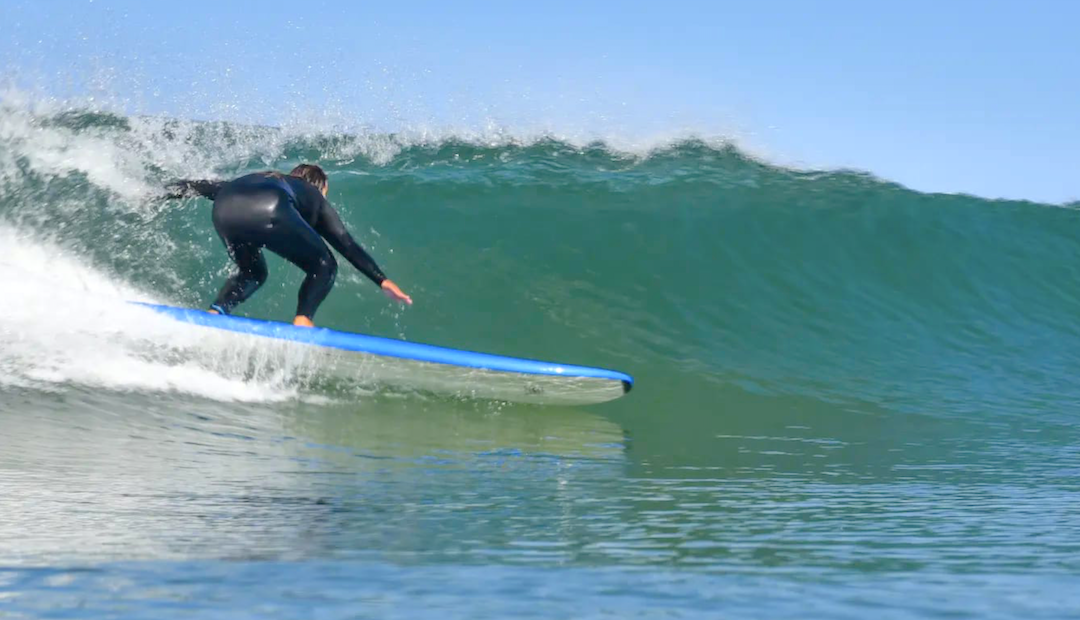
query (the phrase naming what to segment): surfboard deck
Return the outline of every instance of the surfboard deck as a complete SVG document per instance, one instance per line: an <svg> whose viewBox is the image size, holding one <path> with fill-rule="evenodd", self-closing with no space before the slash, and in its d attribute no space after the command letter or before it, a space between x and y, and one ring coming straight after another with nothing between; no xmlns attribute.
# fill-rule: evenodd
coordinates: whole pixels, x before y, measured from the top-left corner
<svg viewBox="0 0 1080 620"><path fill-rule="evenodd" d="M463 350L317 327L307 328L279 322L213 314L200 310L139 302L132 302L183 323L228 332L246 337L264 338L314 349L324 354L327 370L341 378L361 382L380 383L465 396L530 403L575 405L599 403L617 398L630 391L635 380L628 374L607 369L534 360Z"/></svg>

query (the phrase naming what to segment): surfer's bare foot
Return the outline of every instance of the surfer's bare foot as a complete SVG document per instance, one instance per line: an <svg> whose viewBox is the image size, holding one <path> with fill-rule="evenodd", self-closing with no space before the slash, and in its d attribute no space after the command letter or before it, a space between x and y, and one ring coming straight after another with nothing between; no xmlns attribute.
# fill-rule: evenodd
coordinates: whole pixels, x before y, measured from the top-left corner
<svg viewBox="0 0 1080 620"><path fill-rule="evenodd" d="M294 326L307 327L314 327L314 324L312 320L305 316L299 315L294 318L293 324Z"/></svg>
<svg viewBox="0 0 1080 620"><path fill-rule="evenodd" d="M217 310L213 309L210 309L206 311L211 314L216 314L214 315L220 314Z"/></svg>

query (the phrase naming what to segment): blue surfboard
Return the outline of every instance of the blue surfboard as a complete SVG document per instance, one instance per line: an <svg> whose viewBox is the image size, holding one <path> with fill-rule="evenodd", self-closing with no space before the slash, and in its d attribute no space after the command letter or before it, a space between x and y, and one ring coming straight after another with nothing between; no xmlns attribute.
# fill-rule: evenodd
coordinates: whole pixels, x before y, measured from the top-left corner
<svg viewBox="0 0 1080 620"><path fill-rule="evenodd" d="M606 369L502 356L322 328L303 328L284 323L213 314L200 310L137 302L133 302L183 323L232 333L239 336L269 339L315 349L325 354L330 372L358 382L384 383L451 394L520 402L575 405L599 403L620 397L632 388L634 381L629 374Z"/></svg>

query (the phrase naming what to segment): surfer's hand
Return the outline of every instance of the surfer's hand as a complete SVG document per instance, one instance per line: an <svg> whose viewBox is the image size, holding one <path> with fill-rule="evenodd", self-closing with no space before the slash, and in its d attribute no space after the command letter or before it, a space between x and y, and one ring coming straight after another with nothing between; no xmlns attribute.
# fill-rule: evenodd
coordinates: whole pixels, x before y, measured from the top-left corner
<svg viewBox="0 0 1080 620"><path fill-rule="evenodd" d="M410 296L406 294L394 283L388 279L382 282L381 287L384 292L390 299L404 303L408 305L412 305L412 300Z"/></svg>

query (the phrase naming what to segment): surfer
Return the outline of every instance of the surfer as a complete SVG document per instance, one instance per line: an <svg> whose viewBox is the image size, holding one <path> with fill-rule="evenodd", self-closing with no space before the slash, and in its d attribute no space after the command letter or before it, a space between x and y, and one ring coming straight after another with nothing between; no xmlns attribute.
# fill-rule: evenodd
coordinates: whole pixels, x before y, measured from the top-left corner
<svg viewBox="0 0 1080 620"><path fill-rule="evenodd" d="M294 325L312 327L314 314L333 286L338 266L324 239L351 264L381 288L389 298L407 304L412 304L412 299L384 274L374 260L353 238L344 226L338 213L327 200L328 177L318 165L300 164L287 175L276 172L261 172L246 175L231 181L180 181L170 184L168 198L201 196L214 200L212 220L238 270L227 280L209 310L214 313L228 314L239 304L246 300L267 280L268 272L262 249L268 249L301 268L306 274L299 293Z"/></svg>

